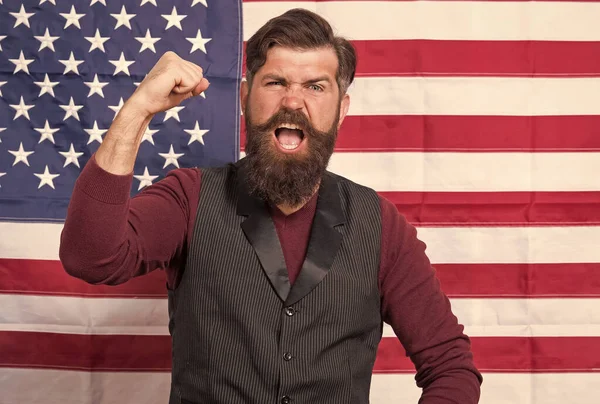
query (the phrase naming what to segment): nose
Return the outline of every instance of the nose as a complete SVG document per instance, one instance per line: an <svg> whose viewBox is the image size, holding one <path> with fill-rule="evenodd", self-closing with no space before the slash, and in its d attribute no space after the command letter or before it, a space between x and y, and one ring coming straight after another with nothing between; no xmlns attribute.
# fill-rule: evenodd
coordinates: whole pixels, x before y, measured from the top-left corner
<svg viewBox="0 0 600 404"><path fill-rule="evenodd" d="M301 86L295 85L291 85L286 88L284 95L282 99L282 106L292 110L300 110L304 108L304 99L302 90Z"/></svg>

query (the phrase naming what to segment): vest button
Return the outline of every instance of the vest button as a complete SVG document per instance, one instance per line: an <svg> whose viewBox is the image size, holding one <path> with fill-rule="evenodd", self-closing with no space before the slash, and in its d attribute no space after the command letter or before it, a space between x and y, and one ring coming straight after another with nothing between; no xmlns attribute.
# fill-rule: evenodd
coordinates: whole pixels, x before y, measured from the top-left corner
<svg viewBox="0 0 600 404"><path fill-rule="evenodd" d="M295 313L295 311L293 307L286 307L285 310L286 315L290 316L290 317L294 315Z"/></svg>
<svg viewBox="0 0 600 404"><path fill-rule="evenodd" d="M283 355L284 360L288 361L292 359L293 357L291 353L287 352Z"/></svg>
<svg viewBox="0 0 600 404"><path fill-rule="evenodd" d="M281 399L281 404L290 404L291 402L291 401L290 397L286 396L283 396Z"/></svg>

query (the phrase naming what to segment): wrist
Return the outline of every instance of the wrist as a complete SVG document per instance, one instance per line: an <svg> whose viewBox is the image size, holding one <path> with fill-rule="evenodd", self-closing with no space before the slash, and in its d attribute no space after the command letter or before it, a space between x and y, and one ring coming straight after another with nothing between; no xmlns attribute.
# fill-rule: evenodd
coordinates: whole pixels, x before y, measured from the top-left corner
<svg viewBox="0 0 600 404"><path fill-rule="evenodd" d="M141 122L145 121L149 122L155 114L150 111L146 104L140 99L138 94L137 96L135 92L134 93L123 105L123 106L119 112L121 114L128 120L133 119Z"/></svg>

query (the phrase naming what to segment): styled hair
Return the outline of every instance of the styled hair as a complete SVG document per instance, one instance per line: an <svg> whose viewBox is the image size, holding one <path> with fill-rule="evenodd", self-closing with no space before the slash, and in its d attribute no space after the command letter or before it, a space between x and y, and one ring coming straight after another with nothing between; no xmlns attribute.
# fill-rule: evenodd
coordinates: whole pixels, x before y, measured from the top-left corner
<svg viewBox="0 0 600 404"><path fill-rule="evenodd" d="M338 64L336 79L341 96L346 93L347 89L353 81L356 68L356 52L353 46L347 39L335 35L331 26L323 17L311 11L297 8L289 10L282 15L272 18L266 23L247 41L246 54L246 79L251 87L252 80L257 71L265 64L268 50L275 45L298 50L306 50L322 48L330 48L334 50L337 56Z"/></svg>

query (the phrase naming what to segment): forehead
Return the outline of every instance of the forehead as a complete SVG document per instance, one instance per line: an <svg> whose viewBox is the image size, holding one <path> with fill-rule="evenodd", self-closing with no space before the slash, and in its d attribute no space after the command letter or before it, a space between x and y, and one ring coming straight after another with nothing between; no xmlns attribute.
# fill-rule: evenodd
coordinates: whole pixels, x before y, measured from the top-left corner
<svg viewBox="0 0 600 404"><path fill-rule="evenodd" d="M278 74L294 80L303 80L310 79L317 76L329 76L330 80L335 81L338 65L337 57L333 48L324 48L305 50L299 50L275 46L268 51L265 64L261 67L257 73L258 77L268 74Z"/></svg>

